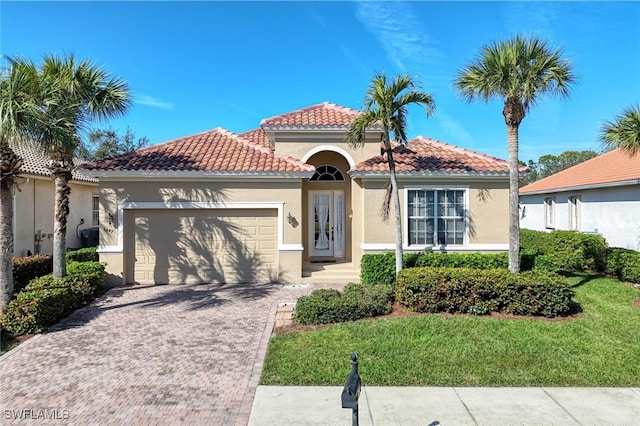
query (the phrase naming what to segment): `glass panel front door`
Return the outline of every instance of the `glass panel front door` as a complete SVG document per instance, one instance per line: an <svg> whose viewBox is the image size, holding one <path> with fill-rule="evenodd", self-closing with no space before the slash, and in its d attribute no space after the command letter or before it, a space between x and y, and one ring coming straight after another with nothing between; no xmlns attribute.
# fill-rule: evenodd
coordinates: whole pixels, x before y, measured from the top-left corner
<svg viewBox="0 0 640 426"><path fill-rule="evenodd" d="M344 251L345 240L344 229L344 191L314 191L309 193L309 207L310 215L309 219L310 231L309 235L310 251L310 256L321 257L344 257Z"/></svg>

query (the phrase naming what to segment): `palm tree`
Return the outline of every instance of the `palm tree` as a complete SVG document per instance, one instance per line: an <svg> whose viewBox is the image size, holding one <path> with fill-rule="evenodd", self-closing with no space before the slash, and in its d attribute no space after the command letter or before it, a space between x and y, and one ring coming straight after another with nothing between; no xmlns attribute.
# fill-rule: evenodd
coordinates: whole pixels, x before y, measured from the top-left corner
<svg viewBox="0 0 640 426"><path fill-rule="evenodd" d="M483 46L475 61L468 64L459 72L454 83L455 87L469 102L479 99L487 102L492 98L498 98L504 101L503 114L507 128L507 142L509 158L510 181L509 198L509 271L516 273L520 271L519 252L519 219L518 215L519 199L518 189L519 169L518 149L519 139L519 126L531 107L535 105L544 94L564 96L569 95L570 87L575 79L570 61L563 59L561 49L551 49L547 43L538 39L517 36L510 39Z"/></svg>
<svg viewBox="0 0 640 426"><path fill-rule="evenodd" d="M432 115L435 109L435 103L431 95L418 90L418 85L407 75L396 76L390 82L384 73L374 75L366 92L364 103L364 112L355 119L348 131L346 142L353 147L360 147L364 145L366 128L378 123L382 128L382 139L387 158L390 174L390 182L383 205L383 219L387 220L392 198L394 207L396 240L396 274L402 270L402 231L400 205L398 186L391 142L391 133L397 142L406 143L406 121L409 105L416 104L424 106L428 117Z"/></svg>
<svg viewBox="0 0 640 426"><path fill-rule="evenodd" d="M32 97L37 83L37 76L32 67L17 63L9 58L5 58L8 66L0 70L0 293L0 315L13 295L13 278L11 264L14 252L13 217L13 196L16 183L23 161L12 149L12 145L24 141L29 138L32 134L38 111Z"/></svg>
<svg viewBox="0 0 640 426"><path fill-rule="evenodd" d="M128 86L123 80L110 76L108 72L86 60L77 63L73 55L63 58L50 55L45 57L42 63L37 69L39 80L38 99L45 119L40 123L37 141L50 159L50 167L55 184L54 237L53 246L54 277L64 276L66 272L66 235L70 189L68 183L72 176L75 155L80 145L82 131L86 131L87 124L95 120L102 121L125 113L131 102Z"/></svg>
<svg viewBox="0 0 640 426"><path fill-rule="evenodd" d="M621 115L616 116L614 122L606 122L602 125L601 130L600 139L607 148L619 148L633 156L637 154L640 149L640 107L636 105L625 108Z"/></svg>

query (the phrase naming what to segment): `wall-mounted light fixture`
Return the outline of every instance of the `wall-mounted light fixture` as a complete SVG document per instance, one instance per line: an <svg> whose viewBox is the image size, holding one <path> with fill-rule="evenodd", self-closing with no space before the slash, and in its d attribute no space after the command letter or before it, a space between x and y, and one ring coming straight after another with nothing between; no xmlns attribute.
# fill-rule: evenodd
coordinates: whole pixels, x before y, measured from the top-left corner
<svg viewBox="0 0 640 426"><path fill-rule="evenodd" d="M112 226L113 224L114 217L112 213L109 212L108 214L109 226Z"/></svg>
<svg viewBox="0 0 640 426"><path fill-rule="evenodd" d="M289 212L287 218L288 223L294 228L298 226L298 222L296 218Z"/></svg>

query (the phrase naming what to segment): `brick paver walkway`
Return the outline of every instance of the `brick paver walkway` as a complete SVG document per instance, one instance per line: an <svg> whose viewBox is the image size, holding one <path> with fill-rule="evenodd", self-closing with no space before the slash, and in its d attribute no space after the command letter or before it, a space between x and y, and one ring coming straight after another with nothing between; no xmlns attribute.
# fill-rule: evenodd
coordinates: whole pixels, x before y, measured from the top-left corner
<svg viewBox="0 0 640 426"><path fill-rule="evenodd" d="M0 358L0 424L22 423L113 424L205 424L220 425L247 424L267 345L279 303L295 301L300 295L307 294L314 288L266 284L231 286L210 285L190 286L137 286L112 289L94 304L76 312L45 334L34 337Z"/></svg>

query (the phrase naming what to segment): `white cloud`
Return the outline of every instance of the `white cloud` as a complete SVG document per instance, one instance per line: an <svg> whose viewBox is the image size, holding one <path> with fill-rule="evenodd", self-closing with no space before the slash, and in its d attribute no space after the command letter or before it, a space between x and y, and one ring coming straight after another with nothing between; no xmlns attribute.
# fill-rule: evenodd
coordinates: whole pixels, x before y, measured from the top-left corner
<svg viewBox="0 0 640 426"><path fill-rule="evenodd" d="M473 136L466 130L462 124L451 116L439 109L433 118L439 123L441 127L450 137L445 141L455 145L467 148L472 149L476 142Z"/></svg>
<svg viewBox="0 0 640 426"><path fill-rule="evenodd" d="M423 29L424 23L421 23L414 13L411 5L406 3L384 2L357 2L356 16L361 22L376 38L383 48L389 61L402 71L413 68L417 65L433 65L438 64L443 56L441 52L434 47L428 35Z"/></svg>
<svg viewBox="0 0 640 426"><path fill-rule="evenodd" d="M173 103L161 100L145 94L139 94L134 97L134 103L137 104L149 106L157 108L172 110L174 109Z"/></svg>

